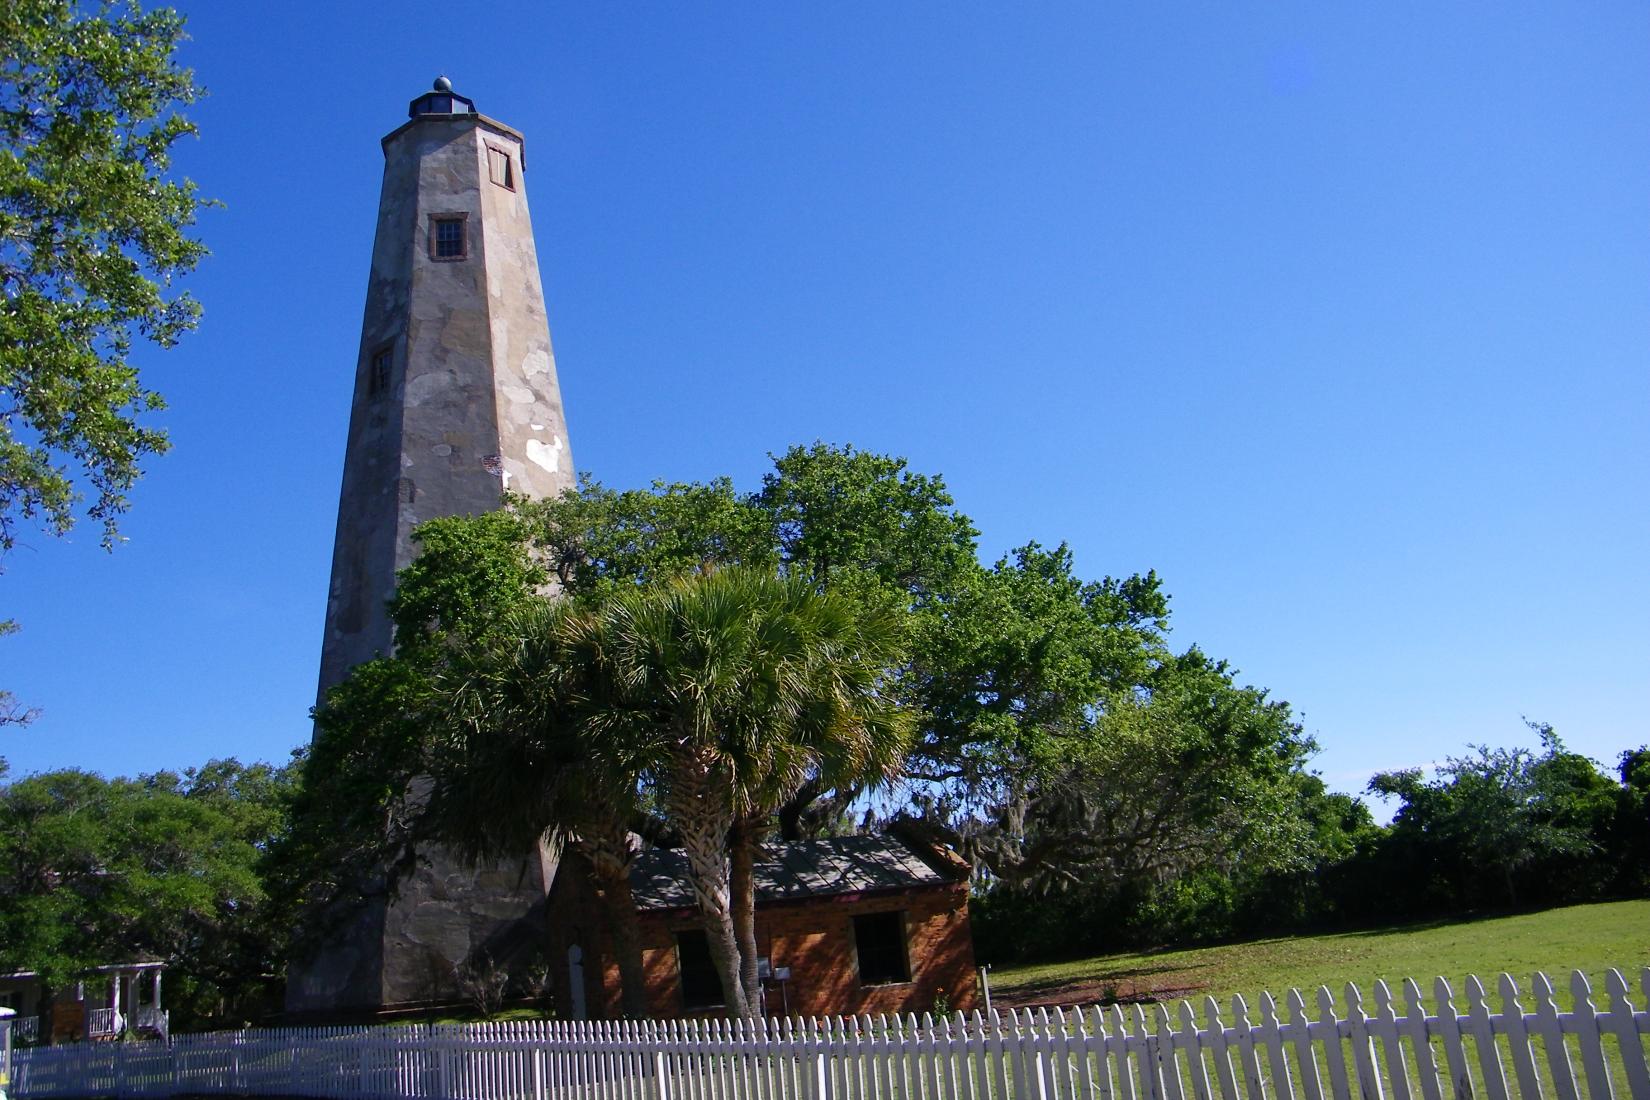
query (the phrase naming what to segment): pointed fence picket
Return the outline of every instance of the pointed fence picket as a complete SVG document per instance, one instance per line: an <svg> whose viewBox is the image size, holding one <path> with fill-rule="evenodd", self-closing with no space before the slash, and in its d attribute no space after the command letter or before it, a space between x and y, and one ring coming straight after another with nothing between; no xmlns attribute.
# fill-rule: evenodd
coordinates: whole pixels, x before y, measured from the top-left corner
<svg viewBox="0 0 1650 1100"><path fill-rule="evenodd" d="M1608 972L1600 999L1579 970L1570 976L1571 1010L1559 1010L1552 981L1537 972L1526 994L1509 974L1495 982L1497 1004L1477 977L1466 980L1463 1005L1448 981L1436 979L1430 1013L1417 982L1405 981L1401 1003L1384 981L1375 983L1370 1013L1360 989L1348 984L1339 1005L1327 986L1315 991L1315 1019L1302 992L1261 996L1256 1014L1241 995L1232 999L1228 1024L1218 1003L1046 1010L946 1016L762 1020L528 1021L490 1024L261 1029L170 1037L170 1041L87 1043L16 1051L12 1084L16 1097L274 1096L353 1100L1649 1100L1650 967L1633 988L1619 970Z"/></svg>

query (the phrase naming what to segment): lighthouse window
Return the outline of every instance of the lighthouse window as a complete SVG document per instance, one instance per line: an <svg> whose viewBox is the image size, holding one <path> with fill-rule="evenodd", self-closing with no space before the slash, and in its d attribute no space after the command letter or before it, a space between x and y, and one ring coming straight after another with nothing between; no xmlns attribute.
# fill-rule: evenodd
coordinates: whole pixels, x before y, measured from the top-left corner
<svg viewBox="0 0 1650 1100"><path fill-rule="evenodd" d="M514 191L513 168L511 157L507 151L488 145L487 152L489 176L492 183Z"/></svg>
<svg viewBox="0 0 1650 1100"><path fill-rule="evenodd" d="M465 218L461 216L433 216L431 222L431 257L438 260L455 260L465 258L467 252L466 245Z"/></svg>
<svg viewBox="0 0 1650 1100"><path fill-rule="evenodd" d="M393 359L393 351L389 348L384 348L375 353L371 359L367 382L367 391L370 396L377 396L388 390Z"/></svg>

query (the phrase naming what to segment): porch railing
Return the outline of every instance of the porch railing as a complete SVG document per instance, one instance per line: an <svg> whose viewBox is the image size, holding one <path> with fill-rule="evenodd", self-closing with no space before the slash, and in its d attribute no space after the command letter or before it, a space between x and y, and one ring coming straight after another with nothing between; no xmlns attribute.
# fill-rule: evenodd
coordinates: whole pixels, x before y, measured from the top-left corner
<svg viewBox="0 0 1650 1100"><path fill-rule="evenodd" d="M119 1034L123 1028L123 1020L120 1014L111 1008L99 1008L86 1011L86 1035L90 1038L99 1038Z"/></svg>
<svg viewBox="0 0 1650 1100"><path fill-rule="evenodd" d="M37 1016L17 1016L4 1023L11 1028L13 1044L32 1044L39 1042L41 1017Z"/></svg>

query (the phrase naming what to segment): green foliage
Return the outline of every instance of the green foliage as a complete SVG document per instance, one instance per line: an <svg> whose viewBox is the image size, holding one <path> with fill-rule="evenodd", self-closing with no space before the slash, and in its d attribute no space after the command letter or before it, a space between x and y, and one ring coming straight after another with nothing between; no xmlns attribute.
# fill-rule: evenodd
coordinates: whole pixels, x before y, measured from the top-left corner
<svg viewBox="0 0 1650 1100"><path fill-rule="evenodd" d="M77 473L91 491L88 513L102 524L105 545L111 545L143 458L166 450L165 433L140 422L141 415L162 407L161 396L143 386L129 358L135 336L168 348L195 326L200 309L188 295L169 293L173 280L195 267L205 250L187 234L200 204L193 183L169 179L171 147L196 128L177 111L198 97L191 74L174 61L184 21L169 9L141 12L135 4L104 3L91 12L72 0L14 0L0 9L0 266L0 551L13 545L18 520L35 521L60 534L74 523Z"/></svg>
<svg viewBox="0 0 1650 1100"><path fill-rule="evenodd" d="M285 770L221 759L179 775L169 772L110 781L86 772L69 770L30 776L0 788L0 970L38 970L50 987L61 989L85 968L120 961L161 958L177 970L169 999L180 1024L263 1012L284 957L284 935L270 917L261 866L262 855L282 829L290 774Z"/></svg>
<svg viewBox="0 0 1650 1100"><path fill-rule="evenodd" d="M1151 898L1186 890L1202 874L1222 875L1241 863L1251 875L1288 866L1307 829L1295 796L1298 771L1313 748L1284 704L1236 683L1232 669L1193 648L1176 656L1166 643L1168 604L1155 573L1086 583L1074 574L1070 551L1030 544L987 569L968 570L923 619L917 658L908 686L925 716L924 737L906 772L914 781L912 809L929 832L965 852L981 870L992 910L1008 914L1005 929L1052 921L1045 943L1069 940L1068 918L1086 912L1096 934L1117 935Z"/></svg>
<svg viewBox="0 0 1650 1100"><path fill-rule="evenodd" d="M584 476L578 488L553 499L533 501L516 498L511 509L523 518L533 549L543 557L564 593L587 607L624 588L718 565L772 566L777 562L765 517L724 478L703 484L657 482L648 490L613 491Z"/></svg>
<svg viewBox="0 0 1650 1100"><path fill-rule="evenodd" d="M665 802L681 801L675 786L683 746L694 745L694 768L714 779L709 791L729 815L771 812L808 778L822 770L846 780L886 778L900 763L910 720L879 691L888 673L900 660L899 632L890 617L831 593L818 593L806 580L737 567L619 594L598 609L601 639L617 690L602 701L602 720L634 744L655 746L653 771Z"/></svg>
<svg viewBox="0 0 1650 1100"><path fill-rule="evenodd" d="M1140 684L1163 656L1168 603L1155 574L1085 583L1074 575L1071 553L1063 544L1050 552L1032 542L988 569L964 568L920 619L915 665L906 687L926 717L924 736L913 764L912 776L942 784L969 803L992 796L1010 774L1046 766L1060 755L1064 736L1084 727L1100 697Z"/></svg>
<svg viewBox="0 0 1650 1100"><path fill-rule="evenodd" d="M810 447L796 446L774 459L774 467L750 502L767 518L770 534L788 570L803 574L822 587L856 585L852 574L867 574L878 583L900 589L919 601L949 587L954 578L975 566L975 530L969 518L955 511L953 500L939 477L910 472L904 459L815 443Z"/></svg>
<svg viewBox="0 0 1650 1100"><path fill-rule="evenodd" d="M380 659L356 667L346 681L329 691L325 704L316 710L312 745L294 758L295 783L288 802L286 828L270 847L264 866L275 903L295 937L293 945L302 949L326 934L345 913L335 902L393 888L394 873L411 867L416 812L410 797L412 780L423 772L432 712L433 687L428 673L410 660Z"/></svg>
<svg viewBox="0 0 1650 1100"><path fill-rule="evenodd" d="M1591 761L1566 751L1550 726L1531 725L1540 735L1544 752L1472 746L1473 756L1449 759L1429 781L1416 769L1379 774L1370 781L1369 790L1403 801L1394 819L1391 849L1406 856L1412 904L1470 905L1497 898L1510 905L1519 903L1525 881L1535 887L1536 896L1551 896L1554 872L1572 879L1575 868L1589 866L1600 850L1596 839L1615 812L1616 788ZM1572 884L1567 896L1592 896L1600 882L1595 870Z"/></svg>
<svg viewBox="0 0 1650 1100"><path fill-rule="evenodd" d="M1622 895L1650 895L1650 745L1620 753L1618 764L1620 790L1606 848L1607 858L1617 871L1614 889Z"/></svg>
<svg viewBox="0 0 1650 1100"><path fill-rule="evenodd" d="M398 586L388 608L396 629L397 658L428 668L444 660L444 649L485 643L499 620L533 596L549 576L528 550L526 524L513 512L501 511L475 516L443 517L420 524L412 535L420 550L416 559L398 574Z"/></svg>
<svg viewBox="0 0 1650 1100"><path fill-rule="evenodd" d="M849 599L877 615L890 616L910 644L923 628L922 623L965 577L978 572L972 523L955 509L941 478L909 472L905 460L816 443L778 455L759 492L742 494L725 478L702 484L656 483L651 489L615 492L585 478L577 490L550 501L514 501L511 507L526 523L534 553L545 560L566 594L587 607L632 588L720 567L743 565L796 577ZM857 784L833 788L817 777L804 784L778 815L787 836L834 826L861 792ZM903 682L889 690L902 698L911 694Z"/></svg>
<svg viewBox="0 0 1650 1100"><path fill-rule="evenodd" d="M729 1012L742 1016L755 1011L758 980L751 867L756 829L811 779L829 787L886 779L897 767L909 735L909 717L880 692L889 670L900 660L900 634L892 618L843 595L817 591L807 578L736 566L662 585L624 590L597 611L601 639L613 669L608 680L618 687L594 717L626 744L645 746L652 761L646 770L661 807L681 837L694 890Z"/></svg>

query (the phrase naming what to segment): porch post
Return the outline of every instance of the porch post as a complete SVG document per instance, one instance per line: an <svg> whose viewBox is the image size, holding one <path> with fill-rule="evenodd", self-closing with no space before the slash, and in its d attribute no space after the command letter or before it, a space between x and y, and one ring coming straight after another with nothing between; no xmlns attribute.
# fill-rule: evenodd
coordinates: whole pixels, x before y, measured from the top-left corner
<svg viewBox="0 0 1650 1100"><path fill-rule="evenodd" d="M156 968L153 973L152 980L152 995L153 1007L158 1014L161 1009L161 986L162 972L160 968Z"/></svg>

